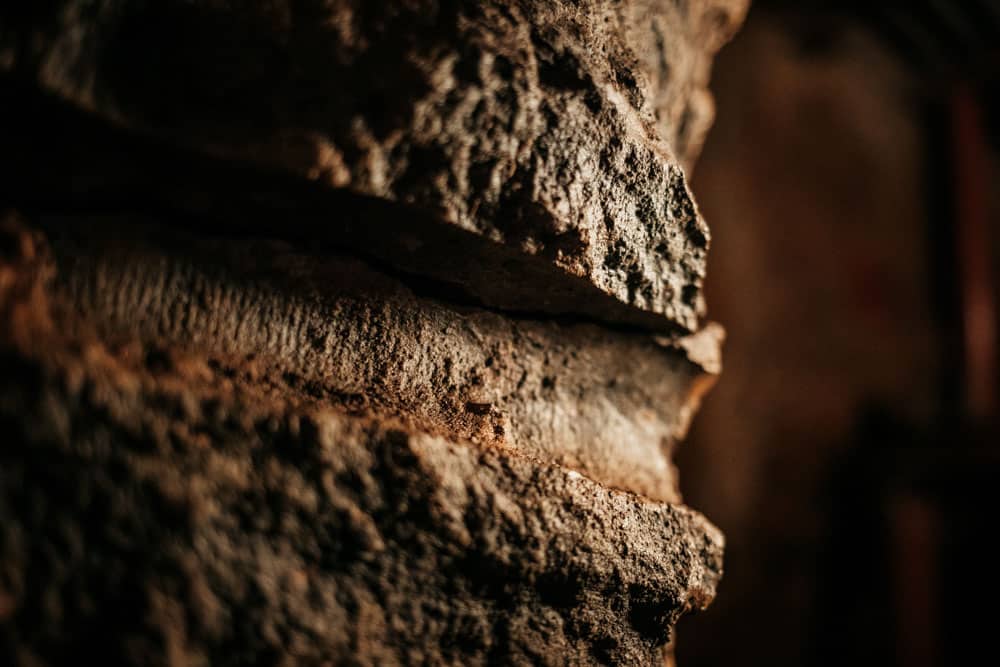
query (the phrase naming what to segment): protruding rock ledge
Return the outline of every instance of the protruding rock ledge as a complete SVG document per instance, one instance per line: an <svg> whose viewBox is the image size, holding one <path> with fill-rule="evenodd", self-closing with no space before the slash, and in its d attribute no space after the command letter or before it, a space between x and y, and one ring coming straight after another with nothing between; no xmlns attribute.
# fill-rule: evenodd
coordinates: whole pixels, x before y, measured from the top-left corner
<svg viewBox="0 0 1000 667"><path fill-rule="evenodd" d="M393 418L444 436L512 448L537 459L576 470L610 487L629 490L660 501L680 502L671 456L674 443L683 437L703 394L711 387L719 368L685 349L691 339L661 340L644 333L616 331L591 324L515 318L450 303L436 295L422 295L358 260L327 252L315 253L282 242L201 238L181 231L172 217L157 224L144 215L40 217L54 251L54 295L71 308L62 327L93 330L108 338L135 337L153 347L194 349L243 383L334 405L355 414ZM698 337L718 355L718 340L709 329Z"/></svg>
<svg viewBox="0 0 1000 667"><path fill-rule="evenodd" d="M541 297L537 276L575 287L578 281L670 328L697 329L709 234L687 187L684 170L712 116L707 84L710 57L741 21L746 3L736 0L647 1L554 3L544 0L380 1L324 0L228 3L148 3L135 0L94 5L77 0L58 0L30 10L0 9L0 70L119 125L209 154L286 171L294 176L404 206L433 224L415 229L417 239L436 227L452 227L495 242L548 268L505 272L512 289ZM505 295L471 271L451 275L493 306ZM420 262L419 270L432 270L433 262ZM324 223L334 230L344 217Z"/></svg>

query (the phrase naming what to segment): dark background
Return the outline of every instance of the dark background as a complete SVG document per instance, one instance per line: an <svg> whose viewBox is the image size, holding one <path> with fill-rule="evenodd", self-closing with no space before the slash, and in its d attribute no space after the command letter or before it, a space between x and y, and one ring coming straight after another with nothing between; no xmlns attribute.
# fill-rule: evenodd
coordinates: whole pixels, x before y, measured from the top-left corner
<svg viewBox="0 0 1000 667"><path fill-rule="evenodd" d="M677 656L680 665L957 665L990 660L998 588L992 548L996 505L991 489L1000 474L996 433L996 287L998 172L993 125L997 47L1000 43L1000 7L990 2L759 3L754 4L744 29L717 59L713 78L718 114L692 182L713 234L708 286L709 315L728 329L724 372L678 455L685 500L711 517L727 534L727 570L718 598L708 612L681 623Z"/></svg>

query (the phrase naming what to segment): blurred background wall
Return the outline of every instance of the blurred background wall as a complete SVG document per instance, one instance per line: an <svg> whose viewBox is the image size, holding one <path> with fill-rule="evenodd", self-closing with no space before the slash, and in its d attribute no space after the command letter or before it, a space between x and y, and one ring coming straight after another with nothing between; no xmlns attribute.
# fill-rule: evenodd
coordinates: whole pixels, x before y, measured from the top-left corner
<svg viewBox="0 0 1000 667"><path fill-rule="evenodd" d="M726 370L678 455L686 501L704 511L727 533L727 569L720 595L707 613L680 627L678 661L682 665L955 665L987 644L990 625L974 605L997 591L986 549L992 522L988 480L997 480L993 412L996 312L993 308L997 171L989 140L993 44L1000 14L992 3L781 3L764 1L755 4L744 29L718 58L713 77L718 117L693 175L693 187L713 232L708 291L709 314L727 328Z"/></svg>

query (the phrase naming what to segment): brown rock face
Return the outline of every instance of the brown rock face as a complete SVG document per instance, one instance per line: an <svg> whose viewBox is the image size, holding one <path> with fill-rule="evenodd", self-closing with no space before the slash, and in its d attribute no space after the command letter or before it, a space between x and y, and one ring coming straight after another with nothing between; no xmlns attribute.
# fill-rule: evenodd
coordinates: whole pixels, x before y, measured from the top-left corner
<svg viewBox="0 0 1000 667"><path fill-rule="evenodd" d="M721 537L701 516L683 507L654 504L501 450L478 450L424 434L315 409L277 405L217 386L215 373L126 367L93 346L89 366L52 364L52 347L44 364L5 353L0 361L9 380L0 409L0 424L13 443L0 452L0 511L5 594L16 600L16 614L3 619L7 659L62 664L83 655L103 663L236 664L353 662L357 664L606 663L655 665L666 637L664 630L684 611L708 603L721 571Z"/></svg>
<svg viewBox="0 0 1000 667"><path fill-rule="evenodd" d="M55 664L81 658L135 664L663 664L676 618L710 603L721 573L722 536L703 517L682 506L671 454L719 370L720 327L699 324L708 235L683 176L712 117L706 87L710 58L746 12L740 2L540 2L528 1L85 2L58 0L0 9L0 100L7 120L0 133L0 314L0 498L0 663Z"/></svg>
<svg viewBox="0 0 1000 667"><path fill-rule="evenodd" d="M708 58L733 30L744 9L740 2L696 1L679 2L413 1L309 0L305 2L91 3L66 0L27 10L1 9L0 66L73 104L126 127L206 153L282 169L311 180L409 206L442 223L504 245L547 267L579 295L571 304L554 302L538 289L511 294L470 272L461 276L467 287L492 306L588 314L662 328L697 329L709 236L686 185L682 162L694 151L711 115L706 88ZM454 280L433 258L413 259L418 271Z"/></svg>
<svg viewBox="0 0 1000 667"><path fill-rule="evenodd" d="M421 296L359 260L327 253L319 255L276 241L200 240L129 216L116 221L92 217L44 218L39 222L49 231L58 268L54 292L95 318L103 336L118 336L138 332L145 339L188 346L214 355L235 369L252 364L258 373L281 378L283 389L330 402L354 412L387 414L430 431L485 444L501 444L587 474L615 488L627 488L658 500L680 502L670 457L673 442L682 437L701 394L713 383L716 367L683 349L688 341L701 340L716 348L715 328L677 341L636 333L615 332L597 326L512 318L475 308L456 309L437 299Z"/></svg>
<svg viewBox="0 0 1000 667"><path fill-rule="evenodd" d="M81 653L100 661L241 664L284 660L315 664L351 657L363 664L523 662L653 664L661 660L669 629L682 613L708 604L721 574L721 535L696 512L635 495L634 490L678 500L661 434L681 430L712 361L700 358L697 338L662 347L646 335L609 334L593 326L519 322L421 299L356 261L326 256L322 262L273 242L197 241L150 225L134 236L140 220L130 215L127 227L92 220L39 219L37 233L9 222L1 271L0 428L9 438L0 468L5 660L57 664ZM665 399L654 412L643 378ZM614 355L635 356L633 369Z"/></svg>

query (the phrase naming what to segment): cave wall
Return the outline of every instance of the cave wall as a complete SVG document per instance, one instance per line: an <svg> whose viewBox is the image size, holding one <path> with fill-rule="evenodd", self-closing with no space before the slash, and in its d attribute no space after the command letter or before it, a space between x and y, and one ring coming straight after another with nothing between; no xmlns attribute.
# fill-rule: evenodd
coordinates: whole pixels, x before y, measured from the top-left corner
<svg viewBox="0 0 1000 667"><path fill-rule="evenodd" d="M0 96L4 105L0 287L0 656L12 664L55 664L82 658L116 664L664 664L678 617L710 604L722 573L723 536L703 515L683 505L672 453L721 368L722 327L706 320L703 288L710 234L686 179L715 111L707 88L711 58L742 21L747 5L737 0L602 3L381 1L145 3L57 1L0 8Z"/></svg>

